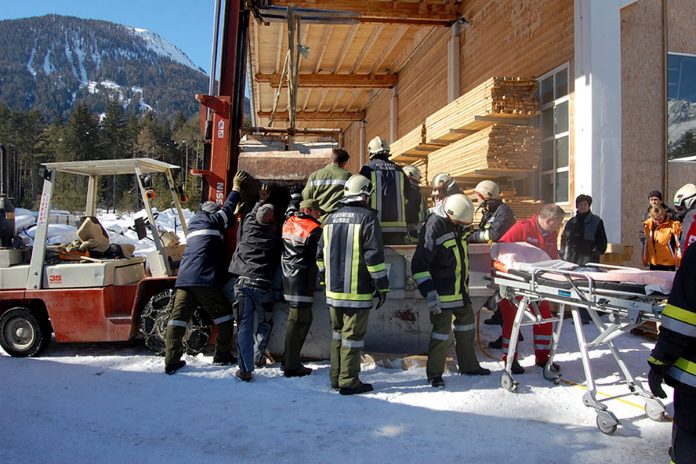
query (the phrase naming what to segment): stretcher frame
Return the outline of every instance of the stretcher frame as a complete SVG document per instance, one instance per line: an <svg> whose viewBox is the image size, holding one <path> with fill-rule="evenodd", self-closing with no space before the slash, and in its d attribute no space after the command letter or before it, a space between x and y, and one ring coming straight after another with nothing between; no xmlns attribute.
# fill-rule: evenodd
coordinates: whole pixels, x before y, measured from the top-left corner
<svg viewBox="0 0 696 464"><path fill-rule="evenodd" d="M613 434L621 423L604 402L617 397L598 400L596 386L588 353L591 348L606 345L611 352L628 387L630 394L640 396L646 400L645 411L650 420L661 421L665 416L665 406L631 374L614 343L616 338L647 321L658 321L666 301L665 295L650 295L599 288L595 280L588 273L544 268L533 268L527 277L494 269L492 283L497 287L500 297L512 300L520 296L512 329L505 368L500 381L501 387L511 392L516 392L520 383L512 377L511 369L521 326L554 323L549 359L543 370L544 379L560 384L561 375L553 363L560 338L565 313L569 309L573 320L588 390L583 396L583 403L588 407L594 408L597 414L596 425L604 434ZM590 341L586 339L580 315L580 308L586 308L590 317L600 334ZM538 305L542 301L558 303L560 307L558 315L547 319L541 316ZM626 269L619 266L588 264L592 266L612 269ZM606 324L599 316L607 313L610 321ZM558 283L547 277L551 274L559 278Z"/></svg>

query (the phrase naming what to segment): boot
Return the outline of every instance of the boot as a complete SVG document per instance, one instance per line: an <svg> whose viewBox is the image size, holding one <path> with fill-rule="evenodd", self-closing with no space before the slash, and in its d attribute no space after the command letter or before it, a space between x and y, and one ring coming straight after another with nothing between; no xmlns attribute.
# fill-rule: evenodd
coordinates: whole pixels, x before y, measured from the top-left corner
<svg viewBox="0 0 696 464"><path fill-rule="evenodd" d="M286 368L284 371L284 376L289 378L294 377L301 377L309 375L313 372L313 370L303 366L301 365L297 368L290 369Z"/></svg>
<svg viewBox="0 0 696 464"><path fill-rule="evenodd" d="M484 319L484 324L489 325L501 325L502 327L502 317L500 311L496 310L491 317L485 320Z"/></svg>
<svg viewBox="0 0 696 464"><path fill-rule="evenodd" d="M348 395L361 394L373 391L373 386L368 383L364 383L360 382L357 387L340 387L338 392L342 395Z"/></svg>
<svg viewBox="0 0 696 464"><path fill-rule="evenodd" d="M489 348L496 349L502 349L502 335L495 340L488 343Z"/></svg>
<svg viewBox="0 0 696 464"><path fill-rule="evenodd" d="M445 383L442 377L436 377L428 380L430 384L432 388L443 389L445 388Z"/></svg>
<svg viewBox="0 0 696 464"><path fill-rule="evenodd" d="M475 376L486 376L491 374L490 370L480 366L476 369L464 372L461 372L462 375Z"/></svg>
<svg viewBox="0 0 696 464"><path fill-rule="evenodd" d="M186 361L182 360L178 360L171 363L167 365L165 365L165 373L169 375L171 375L175 373L180 369L186 365Z"/></svg>
<svg viewBox="0 0 696 464"><path fill-rule="evenodd" d="M221 353L216 353L213 358L213 364L216 365L226 366L236 364L237 360L235 356L230 352L225 352Z"/></svg>
<svg viewBox="0 0 696 464"><path fill-rule="evenodd" d="M251 372L244 371L240 369L238 369L235 374L236 377L245 382L249 382L251 381L253 377Z"/></svg>
<svg viewBox="0 0 696 464"><path fill-rule="evenodd" d="M524 368L520 365L517 359L515 359L512 364L511 369L511 373L516 375L520 375L525 373L526 372Z"/></svg>

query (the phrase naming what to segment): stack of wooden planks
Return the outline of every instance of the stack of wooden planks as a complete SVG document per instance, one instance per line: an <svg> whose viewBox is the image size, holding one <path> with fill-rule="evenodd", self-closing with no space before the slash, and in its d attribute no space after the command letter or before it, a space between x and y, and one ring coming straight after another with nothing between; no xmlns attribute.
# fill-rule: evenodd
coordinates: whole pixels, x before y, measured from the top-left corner
<svg viewBox="0 0 696 464"><path fill-rule="evenodd" d="M427 118L425 122L425 142L429 144L448 143L461 139L496 122L507 120L511 122L528 120L538 113L538 101L536 95L537 81L531 79L496 77L487 80L470 91L464 94Z"/></svg>
<svg viewBox="0 0 696 464"><path fill-rule="evenodd" d="M427 158L428 154L443 146L439 144L429 144L425 142L425 125L422 124L391 144L390 149L390 160L404 164L408 164L415 161Z"/></svg>
<svg viewBox="0 0 696 464"><path fill-rule="evenodd" d="M428 156L428 171L434 174L440 172L448 172L455 177L462 177L473 176L478 173L484 176L487 172L505 176L506 170L518 173L525 172L531 172L537 168L540 157L540 140L538 128L528 126L508 125L495 124L454 143L443 147Z"/></svg>

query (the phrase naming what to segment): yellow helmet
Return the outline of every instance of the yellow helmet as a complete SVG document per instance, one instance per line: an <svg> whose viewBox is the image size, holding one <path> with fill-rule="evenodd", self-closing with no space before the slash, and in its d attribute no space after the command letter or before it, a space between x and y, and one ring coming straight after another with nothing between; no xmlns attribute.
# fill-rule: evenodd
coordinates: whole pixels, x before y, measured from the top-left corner
<svg viewBox="0 0 696 464"><path fill-rule="evenodd" d="M353 174L346 182L343 192L343 198L346 199L367 200L371 195L373 190L372 182L365 176L358 174Z"/></svg>

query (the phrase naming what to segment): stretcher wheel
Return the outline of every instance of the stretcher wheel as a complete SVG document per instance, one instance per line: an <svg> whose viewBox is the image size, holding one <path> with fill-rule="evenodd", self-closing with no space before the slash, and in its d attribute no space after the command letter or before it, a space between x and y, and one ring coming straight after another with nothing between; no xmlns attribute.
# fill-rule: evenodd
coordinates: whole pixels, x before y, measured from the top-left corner
<svg viewBox="0 0 696 464"><path fill-rule="evenodd" d="M561 376L556 366L551 362L547 362L543 369L543 376L545 380L553 382L556 385L560 384Z"/></svg>
<svg viewBox="0 0 696 464"><path fill-rule="evenodd" d="M599 430L603 433L608 435L612 435L617 429L619 422L615 415L609 411L599 411L596 418L596 423Z"/></svg>
<svg viewBox="0 0 696 464"><path fill-rule="evenodd" d="M501 376L500 383L501 387L506 390L512 392L516 392L520 383L514 380L513 380L512 376L505 371Z"/></svg>
<svg viewBox="0 0 696 464"><path fill-rule="evenodd" d="M645 411L647 415L651 420L656 421L664 421L666 412L665 407L660 400L654 398L646 400L645 406Z"/></svg>

